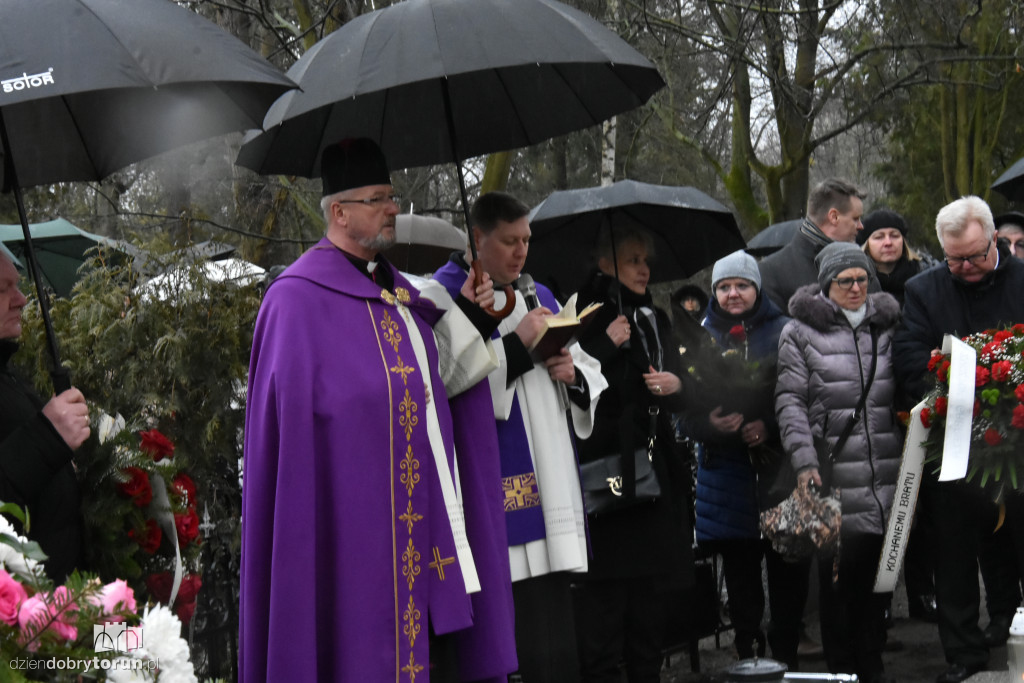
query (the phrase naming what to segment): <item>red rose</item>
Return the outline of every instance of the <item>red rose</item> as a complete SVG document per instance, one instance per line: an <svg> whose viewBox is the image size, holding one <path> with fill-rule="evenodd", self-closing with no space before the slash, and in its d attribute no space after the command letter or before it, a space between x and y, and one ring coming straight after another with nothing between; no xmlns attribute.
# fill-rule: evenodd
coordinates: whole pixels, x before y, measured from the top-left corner
<svg viewBox="0 0 1024 683"><path fill-rule="evenodd" d="M1014 408L1011 422L1011 426L1017 429L1024 429L1024 404L1019 404Z"/></svg>
<svg viewBox="0 0 1024 683"><path fill-rule="evenodd" d="M940 396L936 398L934 406L936 415L945 416L947 412L948 404L948 398Z"/></svg>
<svg viewBox="0 0 1024 683"><path fill-rule="evenodd" d="M178 604L174 611L183 625L188 625L193 617L196 606L196 603L194 602Z"/></svg>
<svg viewBox="0 0 1024 683"><path fill-rule="evenodd" d="M948 372L951 364L949 360L944 360L941 364L939 368L936 373L939 380L943 382L947 382Z"/></svg>
<svg viewBox="0 0 1024 683"><path fill-rule="evenodd" d="M173 575L168 571L148 575L145 580L147 588L152 596L159 602L166 604L169 600L171 591L173 584Z"/></svg>
<svg viewBox="0 0 1024 683"><path fill-rule="evenodd" d="M1012 331L1002 330L995 334L993 338L995 342L1001 342L1007 339L1012 338L1013 334Z"/></svg>
<svg viewBox="0 0 1024 683"><path fill-rule="evenodd" d="M186 506L194 506L196 499L196 488L192 479L186 474L182 472L176 475L172 481L172 491L176 492L183 499Z"/></svg>
<svg viewBox="0 0 1024 683"><path fill-rule="evenodd" d="M1010 373L1012 370L1012 364L1008 361L1004 360L992 364L991 373L992 379L998 382L1005 382L1009 377Z"/></svg>
<svg viewBox="0 0 1024 683"><path fill-rule="evenodd" d="M141 442L140 446L141 450L152 456L154 461L158 462L165 457L172 458L174 451L174 445L161 433L157 429L140 432Z"/></svg>
<svg viewBox="0 0 1024 683"><path fill-rule="evenodd" d="M141 534L137 534L135 529L130 529L128 533L129 537L138 544L143 551L150 555L154 554L161 544L162 538L162 532L157 522L152 519L147 519L144 526L144 530Z"/></svg>
<svg viewBox="0 0 1024 683"><path fill-rule="evenodd" d="M738 342L744 342L747 338L746 330L742 324L737 324L730 329L728 335L734 340Z"/></svg>
<svg viewBox="0 0 1024 683"><path fill-rule="evenodd" d="M991 374L989 370L980 366L976 366L976 374L975 381L976 387L982 387L987 384L990 378Z"/></svg>
<svg viewBox="0 0 1024 683"><path fill-rule="evenodd" d="M976 417L980 414L981 410L981 404L979 400L975 399L973 408L972 417Z"/></svg>
<svg viewBox="0 0 1024 683"><path fill-rule="evenodd" d="M199 519L194 509L190 508L183 513L176 513L174 516L178 539L181 546L185 546L199 535Z"/></svg>
<svg viewBox="0 0 1024 683"><path fill-rule="evenodd" d="M1011 331L1016 335L1024 335L1024 324L1019 323L1012 326Z"/></svg>
<svg viewBox="0 0 1024 683"><path fill-rule="evenodd" d="M998 431L992 428L990 428L985 431L983 437L986 443L991 446L995 446L1002 442L1002 437Z"/></svg>
<svg viewBox="0 0 1024 683"><path fill-rule="evenodd" d="M931 428L931 412L929 408L926 407L922 409L920 415L920 419L922 423L925 428Z"/></svg>
<svg viewBox="0 0 1024 683"><path fill-rule="evenodd" d="M202 581L200 576L196 574L188 574L182 578L178 593L175 603L182 603L195 602L199 591L202 586Z"/></svg>
<svg viewBox="0 0 1024 683"><path fill-rule="evenodd" d="M152 490L148 475L144 470L135 467L122 468L121 472L129 478L128 480L117 484L118 491L123 495L132 499L134 504L139 507L144 507L150 503L152 499Z"/></svg>
<svg viewBox="0 0 1024 683"><path fill-rule="evenodd" d="M930 357L927 368L929 372L935 371L935 369L944 358L941 354L935 354Z"/></svg>
<svg viewBox="0 0 1024 683"><path fill-rule="evenodd" d="M1020 402L1024 403L1024 384L1021 384L1016 387L1014 394Z"/></svg>

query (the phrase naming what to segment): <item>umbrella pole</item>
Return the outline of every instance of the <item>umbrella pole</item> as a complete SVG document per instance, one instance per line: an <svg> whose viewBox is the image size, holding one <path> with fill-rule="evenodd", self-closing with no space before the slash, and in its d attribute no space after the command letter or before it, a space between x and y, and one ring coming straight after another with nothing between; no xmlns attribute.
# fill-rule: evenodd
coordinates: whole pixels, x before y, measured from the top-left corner
<svg viewBox="0 0 1024 683"><path fill-rule="evenodd" d="M6 153L4 164L4 185L13 191L25 240L25 251L35 286L49 351L52 361L51 378L55 394L59 394L72 387L69 370L61 363L59 348L49 313L49 303L41 281L40 272L36 258L21 189L18 182L7 131L3 117L2 107L0 109L0 140Z"/></svg>
<svg viewBox="0 0 1024 683"><path fill-rule="evenodd" d="M473 235L468 202L462 166L458 157L454 124L450 96L447 87L442 87L446 119L453 157L456 167L461 200L472 262L471 267L475 277L474 284L478 285L482 282L483 274L483 268L479 261ZM511 285L506 285L503 289L506 296L505 306L500 310L495 310L492 306L483 310L499 320L508 317L515 308L515 297Z"/></svg>

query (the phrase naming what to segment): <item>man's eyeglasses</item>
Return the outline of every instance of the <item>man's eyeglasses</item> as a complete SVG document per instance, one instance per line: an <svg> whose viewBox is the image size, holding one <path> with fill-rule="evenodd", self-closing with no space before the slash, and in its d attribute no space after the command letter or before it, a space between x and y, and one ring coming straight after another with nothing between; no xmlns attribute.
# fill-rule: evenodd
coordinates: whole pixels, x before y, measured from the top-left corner
<svg viewBox="0 0 1024 683"><path fill-rule="evenodd" d="M990 239L984 250L976 254L964 257L951 256L947 254L943 255L949 267L963 267L967 262L973 266L977 267L986 259L992 244L992 240Z"/></svg>
<svg viewBox="0 0 1024 683"><path fill-rule="evenodd" d="M863 290L866 286L869 279L867 276L860 276L855 278L833 278L832 281L836 283L842 290L850 290L855 282Z"/></svg>
<svg viewBox="0 0 1024 683"><path fill-rule="evenodd" d="M396 194L391 194L387 195L378 195L373 197L362 199L353 199L335 200L339 203L360 203L370 207L378 207L386 202L390 202L399 205L402 199L400 195Z"/></svg>

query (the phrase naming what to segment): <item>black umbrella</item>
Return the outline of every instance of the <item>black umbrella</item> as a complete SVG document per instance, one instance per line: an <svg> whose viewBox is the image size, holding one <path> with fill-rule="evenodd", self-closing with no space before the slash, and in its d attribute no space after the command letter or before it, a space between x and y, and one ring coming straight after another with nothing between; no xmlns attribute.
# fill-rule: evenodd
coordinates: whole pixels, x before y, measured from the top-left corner
<svg viewBox="0 0 1024 683"><path fill-rule="evenodd" d="M4 21L0 23L0 152L4 156L2 188L14 193L25 235L29 265L35 281L55 369L55 389L67 386L35 262L21 188L60 181L98 180L131 163L197 140L258 125L270 104L295 84L240 41L195 13L166 0L10 0L4 4Z"/></svg>
<svg viewBox="0 0 1024 683"><path fill-rule="evenodd" d="M992 184L991 189L998 191L1011 201L1024 201L1024 158L1017 161L1008 169Z"/></svg>
<svg viewBox="0 0 1024 683"><path fill-rule="evenodd" d="M654 258L651 264L651 282L671 281L687 278L729 253L744 248L745 244L734 217L727 207L695 188L661 186L626 180L606 186L555 192L533 209L529 218L532 233L531 245L524 269L562 295L577 290L595 264L592 258L579 258L579 253L596 244L602 231L610 231L614 242L615 230L628 225L641 226L653 235L654 243Z"/></svg>
<svg viewBox="0 0 1024 683"><path fill-rule="evenodd" d="M651 63L618 36L589 16L554 0L409 0L355 18L308 50L288 73L302 88L282 97L268 112L262 133L250 135L240 151L238 163L259 172L318 177L321 150L348 136L375 139L394 169L450 162L457 163L464 211L468 209L460 161L476 156L530 145L599 123L642 104L665 83Z"/></svg>
<svg viewBox="0 0 1024 683"><path fill-rule="evenodd" d="M759 258L777 251L788 244L799 231L799 227L802 223L802 219L793 219L769 225L759 232L747 242L747 252Z"/></svg>

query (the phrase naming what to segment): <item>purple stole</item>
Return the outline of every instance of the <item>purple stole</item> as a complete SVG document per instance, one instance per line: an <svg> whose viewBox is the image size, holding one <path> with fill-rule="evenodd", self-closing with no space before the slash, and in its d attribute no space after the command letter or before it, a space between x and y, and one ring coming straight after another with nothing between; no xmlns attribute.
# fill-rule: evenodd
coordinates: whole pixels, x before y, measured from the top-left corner
<svg viewBox="0 0 1024 683"><path fill-rule="evenodd" d="M496 425L498 438L506 527L509 546L518 545L544 538L546 534L537 481L519 402L516 395L508 420L497 420ZM467 274L456 262L450 261L432 276L445 287L454 300L458 296ZM498 339L501 333L496 330L492 335L492 339ZM544 302L545 306L551 307L551 303Z"/></svg>

